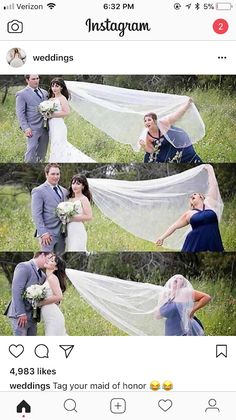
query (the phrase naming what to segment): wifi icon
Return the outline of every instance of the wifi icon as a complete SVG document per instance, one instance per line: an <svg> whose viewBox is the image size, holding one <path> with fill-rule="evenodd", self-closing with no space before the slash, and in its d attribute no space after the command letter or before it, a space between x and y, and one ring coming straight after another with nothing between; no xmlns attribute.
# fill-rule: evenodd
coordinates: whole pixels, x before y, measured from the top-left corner
<svg viewBox="0 0 236 420"><path fill-rule="evenodd" d="M47 5L51 10L57 5L55 3L48 3Z"/></svg>

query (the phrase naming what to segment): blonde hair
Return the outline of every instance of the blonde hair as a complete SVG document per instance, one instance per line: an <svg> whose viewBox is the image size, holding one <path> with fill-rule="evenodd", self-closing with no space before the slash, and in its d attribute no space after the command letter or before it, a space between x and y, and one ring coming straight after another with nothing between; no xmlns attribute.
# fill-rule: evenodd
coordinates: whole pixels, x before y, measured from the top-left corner
<svg viewBox="0 0 236 420"><path fill-rule="evenodd" d="M199 193L193 193L192 195L194 194L198 194L204 203L205 197L206 196L202 193L198 192ZM190 203L190 207L193 208L194 207L192 203ZM190 200L192 197L192 196L191 196Z"/></svg>

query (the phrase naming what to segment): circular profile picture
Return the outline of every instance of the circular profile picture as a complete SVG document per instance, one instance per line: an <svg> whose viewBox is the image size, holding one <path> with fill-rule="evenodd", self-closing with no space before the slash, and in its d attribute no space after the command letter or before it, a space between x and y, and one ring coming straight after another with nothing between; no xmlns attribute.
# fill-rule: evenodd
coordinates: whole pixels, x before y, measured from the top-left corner
<svg viewBox="0 0 236 420"><path fill-rule="evenodd" d="M7 53L6 59L8 63L11 67L17 68L22 66L25 64L26 60L26 54L24 50L20 48L11 48Z"/></svg>

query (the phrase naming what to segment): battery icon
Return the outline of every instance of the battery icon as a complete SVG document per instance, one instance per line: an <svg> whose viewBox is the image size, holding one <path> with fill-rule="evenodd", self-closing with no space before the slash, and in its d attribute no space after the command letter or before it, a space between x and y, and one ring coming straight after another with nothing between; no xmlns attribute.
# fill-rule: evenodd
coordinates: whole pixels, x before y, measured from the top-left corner
<svg viewBox="0 0 236 420"><path fill-rule="evenodd" d="M227 2L217 2L216 5L216 10L225 11L230 10L234 7L233 6L231 3Z"/></svg>

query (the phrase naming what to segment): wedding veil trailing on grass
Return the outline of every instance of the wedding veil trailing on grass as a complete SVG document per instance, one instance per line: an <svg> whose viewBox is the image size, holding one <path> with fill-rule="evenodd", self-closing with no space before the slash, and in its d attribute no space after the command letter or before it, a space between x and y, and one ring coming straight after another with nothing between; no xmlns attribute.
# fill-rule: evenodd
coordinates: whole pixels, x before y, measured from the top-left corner
<svg viewBox="0 0 236 420"><path fill-rule="evenodd" d="M157 114L158 120L176 111L187 101L188 97L184 96L129 89L105 85L72 81L66 81L67 88L69 89L71 96L71 104L72 108L88 121L117 141L123 143L131 145L134 150L138 150L137 142L144 127L143 118L146 113L153 112ZM204 124L198 111L194 104L191 104L189 108L182 117L175 125L179 128L184 130L188 135L183 138L182 143L178 129L174 128L169 130L166 139L172 144L177 147L186 147L202 138L205 134L205 129Z"/></svg>
<svg viewBox="0 0 236 420"><path fill-rule="evenodd" d="M130 335L164 335L164 319L159 320L155 319L155 309L157 306L160 295L164 287L146 283L136 282L123 280L116 278L70 269L66 269L66 274L74 286L85 300L99 313L106 319L116 326Z"/></svg>
<svg viewBox="0 0 236 420"><path fill-rule="evenodd" d="M171 306L174 302L176 305L176 310L181 321L181 328L184 335L204 335L204 332L198 321L197 323L190 319L189 315L194 307L194 290L191 284L184 276L180 274L176 274L169 279L164 286L161 293L159 297L158 304L156 308L156 319L162 318L161 312L163 308L167 305L166 310L170 303Z"/></svg>
<svg viewBox="0 0 236 420"><path fill-rule="evenodd" d="M104 179L97 179L89 178L88 181L93 197L95 203L104 215L123 228L138 237L153 242L189 208L189 201L190 195L194 192L200 192L207 196L209 191L209 186L208 173L204 164L175 175L163 178L141 181L131 181ZM173 249L181 249L185 237L190 227L186 227L178 230L172 235L165 240L165 247ZM212 186L215 192L215 197L211 197L210 204L220 220L223 209L223 204L218 187L216 177Z"/></svg>
<svg viewBox="0 0 236 420"><path fill-rule="evenodd" d="M171 300L176 303L178 313L182 327L183 335L188 335L192 327L189 316L194 304L193 288L190 282L181 275L178 274L170 278L164 286L125 280L71 269L66 269L66 274L76 289L80 294L96 311L113 324L130 335L149 336L156 336L165 335L165 318L160 315L160 309ZM203 335L204 333L197 323L198 328L195 328L195 335ZM175 285L174 281L179 282Z"/></svg>

